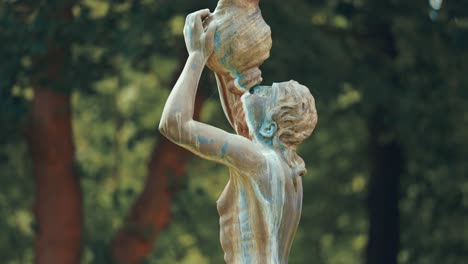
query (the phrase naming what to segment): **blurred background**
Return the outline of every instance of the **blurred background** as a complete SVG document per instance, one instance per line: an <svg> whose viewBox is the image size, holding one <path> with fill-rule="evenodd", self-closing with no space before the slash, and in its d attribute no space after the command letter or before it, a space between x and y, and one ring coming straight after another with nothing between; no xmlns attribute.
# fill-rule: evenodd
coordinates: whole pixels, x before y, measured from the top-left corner
<svg viewBox="0 0 468 264"><path fill-rule="evenodd" d="M223 253L219 243L219 227L215 203L228 179L228 170L222 166L202 160L163 139L157 129L163 105L187 58L182 32L186 14L207 7L214 11L215 0L1 0L0 7L0 255L2 263L72 264L77 263L223 263ZM303 215L290 257L290 263L339 264L468 264L468 2L444 0L288 0L262 0L262 15L272 29L273 46L270 59L262 66L265 84L293 79L309 87L317 102L319 121L315 132L298 150L309 168L304 181ZM206 70L200 83L196 118L232 132L221 110L213 74Z"/></svg>

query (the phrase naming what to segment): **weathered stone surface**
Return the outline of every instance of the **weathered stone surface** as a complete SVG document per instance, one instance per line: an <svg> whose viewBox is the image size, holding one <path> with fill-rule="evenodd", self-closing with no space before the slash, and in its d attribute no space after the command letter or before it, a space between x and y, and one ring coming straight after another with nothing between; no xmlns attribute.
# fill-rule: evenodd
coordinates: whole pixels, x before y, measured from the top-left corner
<svg viewBox="0 0 468 264"><path fill-rule="evenodd" d="M213 53L208 60L207 65L215 74L217 79L219 92L223 108L230 123L233 124L233 115L232 117L233 106L240 96L254 86L259 85L262 81L262 74L259 68L262 63L270 56L270 52L272 45L271 32L270 28L264 20L261 14L258 0L251 1L245 0L220 0L212 15L206 20L216 24L216 29L214 39L214 48Z"/></svg>
<svg viewBox="0 0 468 264"><path fill-rule="evenodd" d="M185 67L166 103L159 127L161 132L173 142L189 150L203 158L226 165L230 172L230 178L222 194L216 203L220 218L220 238L226 263L257 264L286 263L300 218L302 205L302 177L306 172L304 161L296 154L296 147L312 134L317 121L317 115L314 99L308 88L294 81L275 83L271 86L259 86L261 79L260 64L268 57L271 46L270 30L261 17L257 1L237 0L221 0L215 12L211 14L208 10L201 10L187 16L184 34L189 56ZM204 67L208 64L215 72L218 78L221 100L226 113L237 134L231 134L212 126L193 120L195 97L199 80ZM257 34L264 37L254 39Z"/></svg>

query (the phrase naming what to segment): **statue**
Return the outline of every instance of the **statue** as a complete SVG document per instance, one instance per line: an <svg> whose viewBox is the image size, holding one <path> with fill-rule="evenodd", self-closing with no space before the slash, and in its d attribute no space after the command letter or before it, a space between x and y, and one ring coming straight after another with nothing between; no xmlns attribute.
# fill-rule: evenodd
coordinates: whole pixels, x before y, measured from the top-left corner
<svg viewBox="0 0 468 264"><path fill-rule="evenodd" d="M207 9L198 11L187 16L184 31L185 41L189 55L186 64L165 105L159 128L162 134L175 143L206 159L226 165L230 172L230 178L216 205L220 216L220 241L225 254L224 258L227 263L286 263L300 218L302 203L302 177L306 172L304 161L296 154L296 147L312 133L317 121L317 116L314 99L307 88L294 81L275 83L271 86L261 86L261 73L258 68L269 55L271 44L270 30L261 16L257 0L221 0L213 14ZM222 105L227 117L238 134L233 134L193 120L194 102L199 80L205 64L216 73Z"/></svg>

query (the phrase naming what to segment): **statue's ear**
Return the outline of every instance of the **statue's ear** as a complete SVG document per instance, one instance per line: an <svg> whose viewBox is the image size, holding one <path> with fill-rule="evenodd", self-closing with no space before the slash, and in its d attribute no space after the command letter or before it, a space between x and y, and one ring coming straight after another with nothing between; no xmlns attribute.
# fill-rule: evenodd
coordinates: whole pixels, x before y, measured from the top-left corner
<svg viewBox="0 0 468 264"><path fill-rule="evenodd" d="M277 129L277 126L276 122L272 121L271 122L267 122L263 123L259 131L262 136L266 138L272 138L275 133Z"/></svg>

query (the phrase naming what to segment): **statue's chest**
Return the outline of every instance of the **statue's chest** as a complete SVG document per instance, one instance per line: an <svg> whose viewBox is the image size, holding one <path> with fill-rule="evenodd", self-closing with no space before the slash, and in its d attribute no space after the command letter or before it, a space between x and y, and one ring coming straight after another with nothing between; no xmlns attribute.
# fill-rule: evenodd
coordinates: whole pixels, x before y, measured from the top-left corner
<svg viewBox="0 0 468 264"><path fill-rule="evenodd" d="M228 212L232 212L247 209L252 203L256 203L259 198L264 196L264 190L260 190L260 185L256 182L252 180L248 179L242 179L247 177L243 175L239 175L236 171L231 170L231 177L217 201L217 208L220 215L222 215Z"/></svg>
<svg viewBox="0 0 468 264"><path fill-rule="evenodd" d="M233 212L233 210L236 206L237 196L234 185L231 180L230 180L225 187L222 193L218 199L217 202L217 209L220 216L224 215L229 212Z"/></svg>

